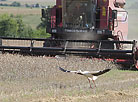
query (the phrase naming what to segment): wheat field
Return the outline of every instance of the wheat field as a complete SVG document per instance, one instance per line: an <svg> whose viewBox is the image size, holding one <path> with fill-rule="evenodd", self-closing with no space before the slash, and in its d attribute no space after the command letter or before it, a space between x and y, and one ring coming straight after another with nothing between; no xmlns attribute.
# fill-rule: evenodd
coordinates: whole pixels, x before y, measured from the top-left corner
<svg viewBox="0 0 138 102"><path fill-rule="evenodd" d="M138 100L138 76L137 78L138 72L136 71L124 71L118 70L119 66L115 65L110 62L106 62L101 60L93 59L78 58L73 56L72 56L68 58L63 58L57 59L53 57L39 56L27 56L8 54L1 54L0 57L0 93L0 102L92 102L90 101L97 102L137 102ZM78 69L85 70L101 70L107 68L111 68L112 70L108 73L103 75L96 80L97 89L93 87L93 89L89 88L89 84L87 79L85 77L73 74L67 74L62 72L57 68L60 66L69 70L80 70Z"/></svg>
<svg viewBox="0 0 138 102"><path fill-rule="evenodd" d="M25 56L13 54L0 54L0 102L138 102L138 71L130 71L118 70L120 66L114 64L110 62L106 62L102 60L92 59L77 58L72 56L66 59L65 58L57 59L51 57L41 56ZM69 70L80 70L78 69L85 70L99 70L107 68L111 68L112 70L110 72L103 75L96 80L97 88L90 89L89 86L88 80L84 77L77 75L64 73L58 70L59 66ZM31 15L33 16L40 15L41 12L40 9L20 8L6 7L8 8L0 7L0 15L5 13L18 15L19 14L23 14L24 16ZM36 0L21 0L22 4L28 3L29 4L37 3L44 4L52 4L50 0ZM129 35L131 39L136 37L135 33L131 32L131 36ZM130 18L130 26L137 22L131 23L133 18L133 14ZM10 4L13 0L12 0L8 0ZM135 20L137 18L134 13ZM14 0L15 2L20 0ZM133 26L131 27L136 30Z"/></svg>
<svg viewBox="0 0 138 102"><path fill-rule="evenodd" d="M5 13L9 14L18 15L25 15L23 16L28 15L41 15L41 9L35 8L30 9L32 8L23 8L9 7L1 7L0 10L0 14L5 14Z"/></svg>

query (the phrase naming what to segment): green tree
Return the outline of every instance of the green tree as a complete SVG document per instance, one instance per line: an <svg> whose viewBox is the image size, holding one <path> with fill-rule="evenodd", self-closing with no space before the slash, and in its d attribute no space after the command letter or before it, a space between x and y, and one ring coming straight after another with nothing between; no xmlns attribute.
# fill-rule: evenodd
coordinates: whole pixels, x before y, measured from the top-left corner
<svg viewBox="0 0 138 102"><path fill-rule="evenodd" d="M37 29L41 28L45 28L49 25L50 25L51 18L49 14L50 14L50 10L51 10L49 5L47 9L43 9L42 11L42 15L41 22L37 27Z"/></svg>
<svg viewBox="0 0 138 102"><path fill-rule="evenodd" d="M12 15L10 16L6 14L2 15L0 17L0 36L4 36L17 37L32 37L33 33L33 31L31 27L29 26L27 26L24 24L21 16L14 16Z"/></svg>
<svg viewBox="0 0 138 102"><path fill-rule="evenodd" d="M38 8L41 6L37 3L36 5L35 3L35 7Z"/></svg>
<svg viewBox="0 0 138 102"><path fill-rule="evenodd" d="M0 18L0 36L17 36L18 27L17 22L17 21L9 16L10 15L5 14L3 15L1 15Z"/></svg>
<svg viewBox="0 0 138 102"><path fill-rule="evenodd" d="M45 28L39 28L35 30L30 27L32 26L26 25L25 25L23 21L21 16L17 16L11 15L10 16L6 14L2 15L0 17L0 36L17 37L23 37L38 38L46 38L50 36L48 33L47 34Z"/></svg>
<svg viewBox="0 0 138 102"><path fill-rule="evenodd" d="M26 6L27 8L31 6L29 4L25 4L25 8Z"/></svg>
<svg viewBox="0 0 138 102"><path fill-rule="evenodd" d="M35 29L34 37L37 38L46 38L50 37L50 34L46 33L46 29L41 28L36 30Z"/></svg>
<svg viewBox="0 0 138 102"><path fill-rule="evenodd" d="M24 28L23 35L19 37L25 37L34 38L34 30L30 27L32 26L25 26Z"/></svg>
<svg viewBox="0 0 138 102"><path fill-rule="evenodd" d="M32 30L31 26L29 26L25 25L23 21L21 16L16 16L16 19L18 27L17 33L17 37L33 37L33 32L34 34L33 28Z"/></svg>
<svg viewBox="0 0 138 102"><path fill-rule="evenodd" d="M18 2L15 1L10 5L16 7L20 7L22 5Z"/></svg>

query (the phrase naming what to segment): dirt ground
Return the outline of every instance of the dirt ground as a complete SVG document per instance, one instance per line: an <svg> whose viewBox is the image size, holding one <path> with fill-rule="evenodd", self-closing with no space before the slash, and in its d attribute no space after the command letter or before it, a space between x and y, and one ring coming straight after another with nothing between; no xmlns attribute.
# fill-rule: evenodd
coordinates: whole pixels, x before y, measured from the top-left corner
<svg viewBox="0 0 138 102"><path fill-rule="evenodd" d="M119 66L115 65L110 62L106 62L101 60L93 59L76 58L76 57L63 58L57 59L49 57L43 56L39 57L31 56L26 56L6 54L1 54L0 57L0 102L138 102L138 76L137 78L138 72L136 71L130 71L118 70ZM89 86L88 80L85 77L73 74L61 72L58 68L60 66L69 70L77 70L81 69L82 70L101 70L106 68L110 68L113 69L109 72L101 76L95 81L97 87L95 88L92 83L93 88L92 90Z"/></svg>
<svg viewBox="0 0 138 102"><path fill-rule="evenodd" d="M129 91L124 91L126 92L120 91L122 92L116 91L107 91L101 94L95 95L84 95L72 97L73 96L63 96L59 98L55 97L56 98L47 98L39 99L31 102L138 102L138 98L137 94L138 90L133 90L133 92L136 91L135 93L133 93Z"/></svg>

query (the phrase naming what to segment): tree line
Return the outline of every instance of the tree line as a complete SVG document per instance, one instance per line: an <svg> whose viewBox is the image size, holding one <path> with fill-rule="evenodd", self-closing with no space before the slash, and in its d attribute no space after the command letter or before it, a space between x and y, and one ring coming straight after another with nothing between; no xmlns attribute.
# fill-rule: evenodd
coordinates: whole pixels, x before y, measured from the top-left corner
<svg viewBox="0 0 138 102"><path fill-rule="evenodd" d="M10 3L12 4L0 3L0 6L11 6L16 7L20 7L22 5L18 2L14 1L15 2Z"/></svg>
<svg viewBox="0 0 138 102"><path fill-rule="evenodd" d="M37 29L35 29L35 30L30 27L32 26L25 25L23 21L21 16L16 16L5 14L1 15L0 16L0 36L15 37L22 37L37 38L46 38L50 36L50 35L46 33L45 28L41 27L37 27Z"/></svg>
<svg viewBox="0 0 138 102"><path fill-rule="evenodd" d="M28 7L33 8L41 8L39 7L44 8L47 6L42 6L38 3L29 5L30 4L21 5L21 3L16 1L15 1L10 4L4 3L0 3L0 6L6 6L19 7L24 6L22 7L30 8Z"/></svg>

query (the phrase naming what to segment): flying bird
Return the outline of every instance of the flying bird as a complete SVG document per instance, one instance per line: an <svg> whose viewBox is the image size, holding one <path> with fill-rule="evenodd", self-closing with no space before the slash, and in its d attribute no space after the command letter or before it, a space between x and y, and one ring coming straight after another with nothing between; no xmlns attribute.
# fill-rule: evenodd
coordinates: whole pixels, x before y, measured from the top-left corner
<svg viewBox="0 0 138 102"><path fill-rule="evenodd" d="M88 80L90 85L90 88L92 88L90 81L92 81L95 87L96 87L95 81L98 77L98 76L110 71L112 69L106 69L98 71L81 71L83 70L72 71L66 70L60 67L59 68L60 70L64 72L71 73L73 73L85 76Z"/></svg>

